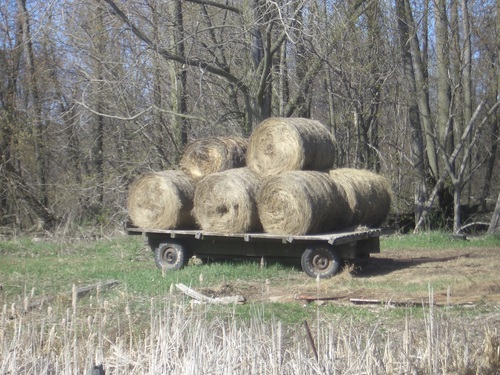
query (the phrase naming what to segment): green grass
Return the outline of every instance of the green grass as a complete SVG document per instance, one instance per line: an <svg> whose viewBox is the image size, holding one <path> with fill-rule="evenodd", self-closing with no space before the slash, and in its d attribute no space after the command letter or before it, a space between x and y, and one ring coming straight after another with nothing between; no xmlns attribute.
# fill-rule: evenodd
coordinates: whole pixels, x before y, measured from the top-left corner
<svg viewBox="0 0 500 375"><path fill-rule="evenodd" d="M35 295L57 293L70 290L73 285L91 284L103 280L114 279L126 285L130 293L139 294L143 296L160 296L169 293L172 284L182 283L193 287L219 284L236 280L264 280L275 277L281 277L298 270L275 264L260 269L259 262L222 262L199 266L190 266L178 271L164 273L155 266L152 254L139 237L123 237L111 240L103 240L92 243L82 243L64 244L48 242L35 242L27 238L0 243L0 255L2 259L0 266L0 272L6 296L20 295L24 290L30 291L34 289Z"/></svg>
<svg viewBox="0 0 500 375"><path fill-rule="evenodd" d="M178 271L164 272L155 267L153 256L140 237L125 236L93 242L41 241L24 238L0 242L0 306L5 306L0 314L0 347L9 349L14 337L16 350L3 357L9 359L17 352L17 359L7 361L33 367L33 373L41 373L41 362L35 362L47 354L58 356L59 366L68 365L68 369L79 361L80 367L90 368L93 360L102 360L107 368L122 360L121 373L144 373L144 357L150 355L153 370L177 362L179 369L203 353L213 353L213 360L208 356L204 368L219 368L221 374L235 367L234 357L256 365L247 367L240 373L251 373L272 358L276 359L276 373L293 359L296 372L307 373L315 366L303 321L307 321L322 359L330 358L334 350L335 361L323 361L339 372L364 373L378 362L382 374L389 357L398 359L399 353L404 353L404 362L394 364L394 372L437 373L422 354L435 353L437 359L446 358L449 373L473 373L457 370L454 363L462 363L465 344L470 348L471 357L484 362L484 358L496 359L483 344L489 338L496 344L497 336L488 336L479 315L490 316L499 310L497 306L480 302L474 308L455 306L431 309L427 306L391 307L383 303L361 307L347 303L257 302L240 305L202 305L192 303L190 298L177 292L172 296L173 284L180 283L193 287L216 290L223 285L236 286L245 293L264 293L268 285L279 286L284 294L293 294L293 286L306 286L311 293L340 294L354 290L386 292L389 299L392 294L404 297L415 290L424 296L430 285L427 281L419 283L403 279L396 285L392 285L383 274L359 276L346 274L318 283L295 268L272 263L261 269L259 262L221 262L190 266ZM391 259L391 252L416 248L435 249L471 247L499 247L499 237L463 241L453 240L445 233L427 233L418 235L384 237L381 244L383 258ZM70 292L73 285L86 285L110 279L119 280L119 286L99 294L93 293L73 304L70 296L52 300L50 309L45 305L26 314L11 315L11 304L22 305L22 300L33 291L34 296L50 296ZM455 281L438 277L431 285L436 292L444 290ZM459 367L479 369L475 373L485 373L474 360ZM228 361L226 367L214 367L224 359ZM308 359L313 359L310 365L297 370ZM233 356L227 356L230 350L240 351ZM493 354L498 347L491 344ZM409 358L414 363L404 365ZM81 373L73 369L65 372Z"/></svg>
<svg viewBox="0 0 500 375"><path fill-rule="evenodd" d="M230 284L249 281L264 288L266 282L281 281L302 276L301 270L274 263L261 269L259 262L250 261L234 262L219 262L198 266L189 266L176 272L163 272L155 266L152 253L139 236L124 236L108 240L100 240L92 242L73 242L24 238L0 242L0 283L2 287L0 294L0 304L19 303L26 295L47 296L70 292L73 285L81 286L112 279L120 281L120 287L108 292L110 297L114 294L127 294L127 298L134 301L142 301L152 298L164 298L171 293L175 284L182 283L194 288L203 287L217 287L225 283ZM500 236L491 236L470 241L454 240L447 234L434 232L414 235L398 235L388 236L381 239L382 252L389 253L394 250L421 248L461 248L465 246L482 247L500 246ZM249 304L235 307L237 315L243 319L256 311L266 319L275 318L287 322L298 322L313 318L316 311L316 305L267 303L256 306ZM426 291L429 285L401 283L399 289L382 281L373 282L370 278L354 277L342 281L344 288L374 288L391 290ZM372 315L368 309L328 304L321 307L322 313L337 316L357 314L364 320L376 319L380 311ZM219 311L229 313L233 307L214 307L211 311L215 314ZM446 289L448 280L442 286L437 280L434 289Z"/></svg>

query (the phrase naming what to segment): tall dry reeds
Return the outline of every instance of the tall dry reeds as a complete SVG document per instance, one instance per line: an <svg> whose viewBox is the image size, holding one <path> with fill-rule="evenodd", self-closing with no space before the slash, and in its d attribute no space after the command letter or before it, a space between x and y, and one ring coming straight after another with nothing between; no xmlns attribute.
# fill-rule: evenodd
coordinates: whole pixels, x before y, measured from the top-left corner
<svg viewBox="0 0 500 375"><path fill-rule="evenodd" d="M422 306L423 318L413 317L410 309L400 326L391 325L385 320L364 324L354 318L324 316L319 307L315 318L309 321L310 341L302 323L286 325L276 319L264 320L257 306L248 320L240 320L237 308L222 310L217 306L191 306L172 296L165 300L151 300L149 305L132 305L139 302L119 300L106 301L99 296L91 299L89 304L81 306L74 297L71 308L45 306L42 310L19 314L4 305L0 315L0 374L91 374L94 366L102 363L107 374L267 374L323 374L327 373L350 374L494 374L498 373L499 332L492 326L473 331L464 319Z"/></svg>

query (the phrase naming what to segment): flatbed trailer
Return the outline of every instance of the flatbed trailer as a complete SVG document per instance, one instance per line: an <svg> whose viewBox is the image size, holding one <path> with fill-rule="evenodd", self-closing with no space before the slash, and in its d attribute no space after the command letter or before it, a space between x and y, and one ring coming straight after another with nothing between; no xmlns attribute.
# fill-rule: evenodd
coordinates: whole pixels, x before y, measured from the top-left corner
<svg viewBox="0 0 500 375"><path fill-rule="evenodd" d="M234 259L238 258L263 259L282 261L299 261L304 272L311 277L327 278L333 276L337 273L344 262L362 261L366 262L372 253L380 253L380 236L394 232L389 228L381 228L355 229L338 232L305 235L297 236L262 233L233 233L229 234L209 232L196 229L190 230L168 229L148 229L136 227L127 222L124 226L126 233L130 235L142 235L153 253L157 267L168 270L178 270L185 266L190 258L195 256L203 261L211 259Z"/></svg>
<svg viewBox="0 0 500 375"><path fill-rule="evenodd" d="M208 232L201 230L180 230L176 229L168 230L139 228L127 223L124 228L128 235L142 235L153 253L157 267L168 270L178 270L185 266L191 257L195 256L203 261L221 259L251 258L284 261L299 261L304 272L311 277L327 278L333 276L339 271L342 264L347 261L367 260L371 254L380 252L380 236L392 233L392 229L386 228L355 229L339 232L304 235L277 235L265 233L235 233L229 234Z"/></svg>

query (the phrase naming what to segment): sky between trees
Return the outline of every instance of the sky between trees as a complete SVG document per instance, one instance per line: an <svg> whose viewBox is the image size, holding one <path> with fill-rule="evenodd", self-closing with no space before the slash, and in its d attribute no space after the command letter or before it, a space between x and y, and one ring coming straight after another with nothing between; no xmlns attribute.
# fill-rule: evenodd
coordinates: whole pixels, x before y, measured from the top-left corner
<svg viewBox="0 0 500 375"><path fill-rule="evenodd" d="M236 135L248 137L255 126L267 117L306 117L322 121L337 139L336 167L368 168L390 179L395 195L392 213L407 213L418 228L447 226L456 230L470 221L470 210L491 210L499 195L500 175L498 165L500 6L496 1L441 0L265 1L146 0L137 2L106 0L31 0L2 0L0 7L0 227L18 230L67 228L75 224L112 225L126 217L126 195L129 184L143 172L175 168L188 141L215 135Z"/></svg>

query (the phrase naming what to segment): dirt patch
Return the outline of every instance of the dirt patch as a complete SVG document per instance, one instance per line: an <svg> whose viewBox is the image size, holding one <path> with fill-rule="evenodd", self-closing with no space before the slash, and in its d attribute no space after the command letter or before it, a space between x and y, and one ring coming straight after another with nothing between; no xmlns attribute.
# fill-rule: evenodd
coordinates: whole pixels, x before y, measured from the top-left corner
<svg viewBox="0 0 500 375"><path fill-rule="evenodd" d="M302 303L314 301L333 301L352 304L354 298L362 303L372 303L376 301L389 304L419 304L431 302L444 305L472 305L482 302L495 304L500 302L500 248L471 248L458 249L421 249L417 251L387 251L380 254L373 254L370 260L362 267L355 265L346 265L338 275L330 279L322 280L311 279L302 272L292 274L286 278L273 278L257 281L243 281L233 285L222 285L218 287L199 291L215 297L234 295L242 295L250 302L293 302ZM430 302L429 295L433 298Z"/></svg>

